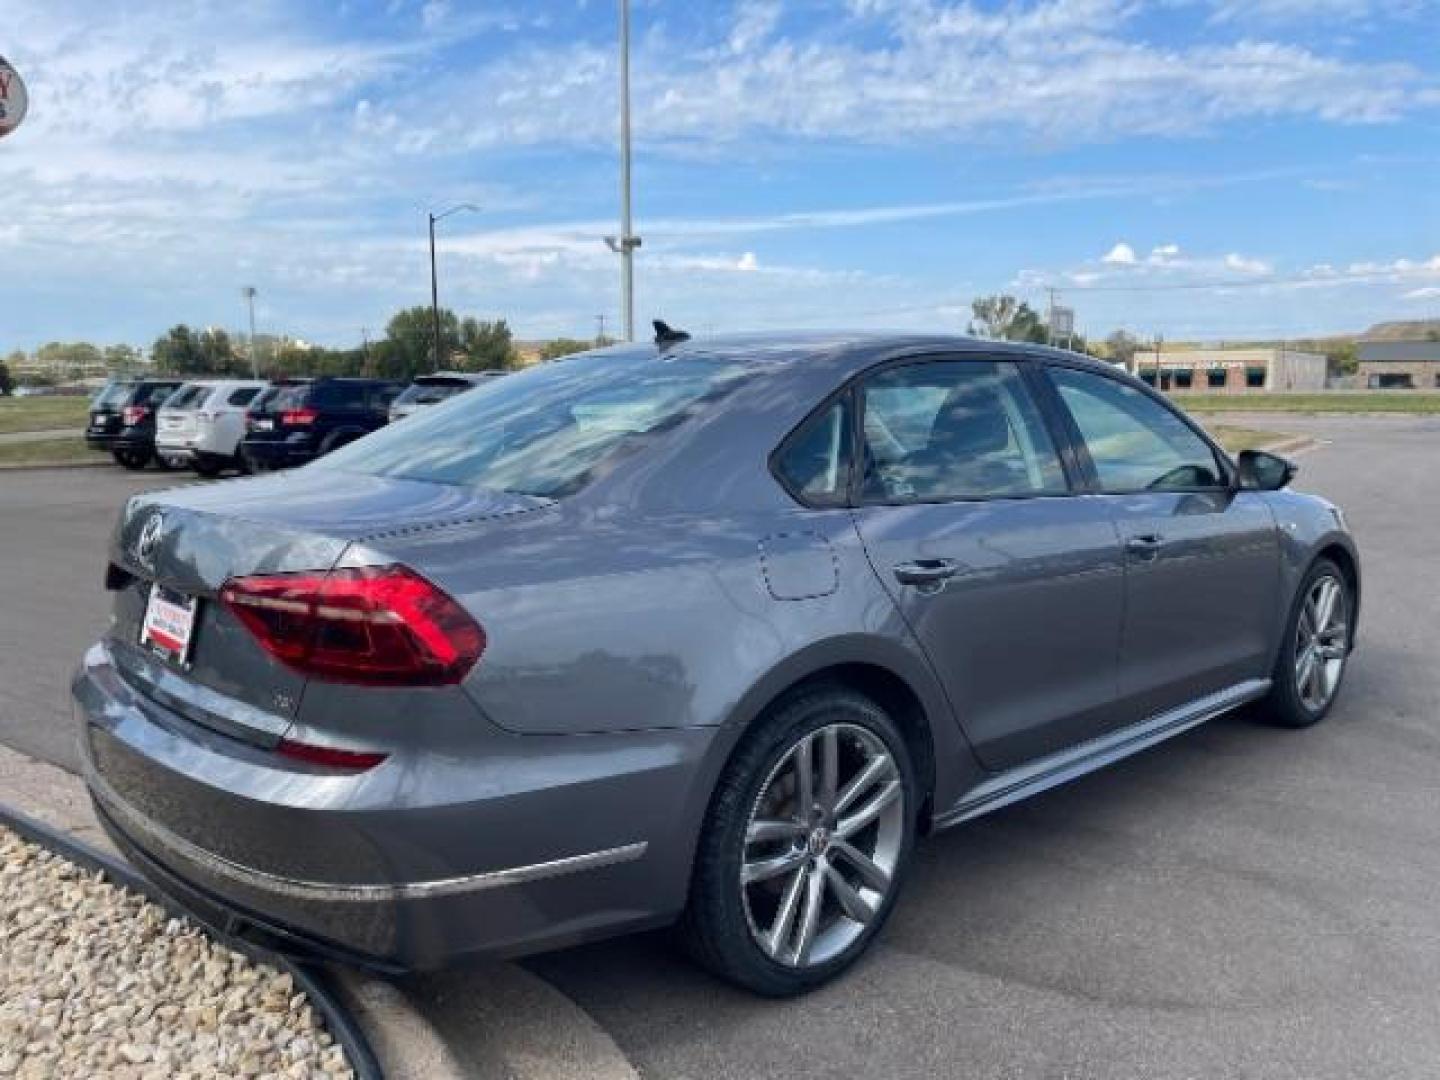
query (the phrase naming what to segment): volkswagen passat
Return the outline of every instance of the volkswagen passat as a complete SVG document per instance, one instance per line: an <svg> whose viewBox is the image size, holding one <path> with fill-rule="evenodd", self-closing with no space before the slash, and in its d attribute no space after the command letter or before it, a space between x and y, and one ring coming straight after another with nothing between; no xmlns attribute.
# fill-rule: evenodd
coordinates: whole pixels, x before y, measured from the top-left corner
<svg viewBox="0 0 1440 1080"><path fill-rule="evenodd" d="M1064 352L947 337L855 335L735 337L699 343L670 332L659 343L586 353L500 379L346 447L297 473L137 495L123 511L109 556L114 622L74 681L89 785L105 825L138 864L202 918L230 932L393 969L429 968L475 953L514 954L677 921L695 955L718 973L765 994L796 993L842 971L869 945L895 903L916 834L959 823L1126 756L1251 701L1284 726L1313 725L1332 707L1352 648L1359 602L1357 553L1338 509L1286 488L1294 468L1266 453L1231 459L1170 403L1124 373Z"/></svg>

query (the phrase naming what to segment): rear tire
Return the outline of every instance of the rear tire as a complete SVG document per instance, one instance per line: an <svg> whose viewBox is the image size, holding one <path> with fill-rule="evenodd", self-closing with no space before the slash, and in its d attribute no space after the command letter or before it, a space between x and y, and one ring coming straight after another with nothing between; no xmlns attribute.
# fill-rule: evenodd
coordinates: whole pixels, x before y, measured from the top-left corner
<svg viewBox="0 0 1440 1080"><path fill-rule="evenodd" d="M1294 600L1272 675L1272 687L1267 697L1260 702L1256 713L1267 723L1288 728L1308 728L1324 719L1337 699L1346 669L1353 630L1353 594L1346 576L1333 561L1321 558L1308 571Z"/></svg>
<svg viewBox="0 0 1440 1080"><path fill-rule="evenodd" d="M202 478L212 479L220 475L225 466L224 460L206 455L196 457L192 463L193 470Z"/></svg>
<svg viewBox="0 0 1440 1080"><path fill-rule="evenodd" d="M898 894L914 841L919 794L907 743L892 719L871 699L841 686L823 686L804 690L775 707L743 740L720 778L698 844L688 906L680 928L685 947L697 961L717 975L759 994L781 998L805 992L840 974L858 959L884 924Z"/></svg>
<svg viewBox="0 0 1440 1080"><path fill-rule="evenodd" d="M133 450L113 450L112 455L118 464L130 471L140 471L144 469L152 456L148 452Z"/></svg>

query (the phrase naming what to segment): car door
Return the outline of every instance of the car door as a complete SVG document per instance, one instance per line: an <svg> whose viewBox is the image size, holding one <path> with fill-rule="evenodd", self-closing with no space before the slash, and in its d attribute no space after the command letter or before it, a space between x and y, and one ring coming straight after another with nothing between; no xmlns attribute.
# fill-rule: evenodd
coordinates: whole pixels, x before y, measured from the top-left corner
<svg viewBox="0 0 1440 1080"><path fill-rule="evenodd" d="M950 355L900 363L870 374L857 386L861 462L852 511L872 565L926 651L978 756L989 768L1006 768L1083 740L1102 730L1114 705L1123 596L1123 564L1109 511L1092 500L1074 497L1059 438L1038 407L1021 360Z"/></svg>
<svg viewBox="0 0 1440 1080"><path fill-rule="evenodd" d="M1117 720L1136 722L1266 674L1275 621L1279 618L1280 555L1274 515L1261 496L1235 487L1229 462L1169 403L1123 379L1089 369L1052 364L1045 369L1077 442L1077 456L1092 488L1115 521L1126 559L1126 613L1120 659L1120 697Z"/></svg>

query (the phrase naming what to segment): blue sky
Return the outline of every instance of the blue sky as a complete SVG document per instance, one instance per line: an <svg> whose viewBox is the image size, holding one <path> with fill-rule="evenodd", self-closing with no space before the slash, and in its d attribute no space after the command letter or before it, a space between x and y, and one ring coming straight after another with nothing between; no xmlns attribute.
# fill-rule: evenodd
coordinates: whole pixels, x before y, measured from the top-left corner
<svg viewBox="0 0 1440 1080"><path fill-rule="evenodd" d="M850 325L963 329L973 295L1008 290L1040 304L1053 285L1091 335L1115 329L1214 339L1357 330L1381 319L1440 316L1440 0L1033 0L1011 3L952 0L634 0L635 209L644 246L637 258L637 315L699 330ZM483 317L506 316L520 337L594 334L597 315L618 319L618 265L600 241L617 217L615 7L609 0L300 2L5 0L0 46L31 88L27 123L0 144L0 350L62 338L146 344L173 322L240 327L242 284L258 287L260 328L342 346L380 333L390 312L428 299L424 211L465 200L483 207L441 223L441 302Z"/></svg>

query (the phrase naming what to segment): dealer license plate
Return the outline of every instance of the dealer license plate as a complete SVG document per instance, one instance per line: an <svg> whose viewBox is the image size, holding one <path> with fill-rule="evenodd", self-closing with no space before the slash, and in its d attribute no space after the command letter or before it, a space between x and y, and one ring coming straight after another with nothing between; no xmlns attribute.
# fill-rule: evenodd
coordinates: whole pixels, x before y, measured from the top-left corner
<svg viewBox="0 0 1440 1080"><path fill-rule="evenodd" d="M189 657L198 605L196 598L179 593L156 584L152 584L141 629L140 644L175 662L184 664Z"/></svg>

